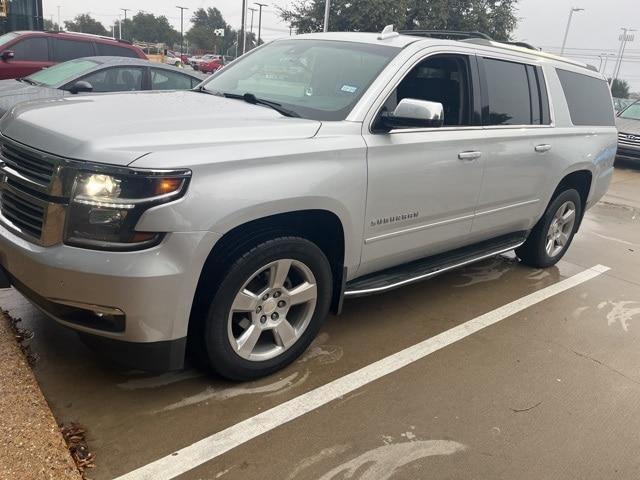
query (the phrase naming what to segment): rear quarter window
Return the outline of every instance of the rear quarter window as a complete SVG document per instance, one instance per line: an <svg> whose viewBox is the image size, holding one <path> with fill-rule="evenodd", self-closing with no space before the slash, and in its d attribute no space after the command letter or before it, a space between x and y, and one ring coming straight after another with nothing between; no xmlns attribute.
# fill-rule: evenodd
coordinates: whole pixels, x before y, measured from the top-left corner
<svg viewBox="0 0 640 480"><path fill-rule="evenodd" d="M96 44L97 50L97 54L100 56L116 56L134 58L138 58L137 53L132 49L120 46L105 44L97 42Z"/></svg>
<svg viewBox="0 0 640 480"><path fill-rule="evenodd" d="M561 69L556 69L559 78L567 101L572 122L575 126L615 126L615 121L609 85L602 79L597 78Z"/></svg>

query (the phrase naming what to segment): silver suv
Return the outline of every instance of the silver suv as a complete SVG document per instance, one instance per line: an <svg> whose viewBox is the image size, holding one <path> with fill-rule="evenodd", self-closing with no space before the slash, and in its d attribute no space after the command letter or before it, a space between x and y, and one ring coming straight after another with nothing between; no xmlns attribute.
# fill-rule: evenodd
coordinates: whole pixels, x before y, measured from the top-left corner
<svg viewBox="0 0 640 480"><path fill-rule="evenodd" d="M187 344L218 373L231 379L247 379L269 374L290 363L308 347L329 311L339 312L344 298L387 291L514 248L524 264L540 267L554 265L565 253L587 209L601 198L610 183L617 142L612 101L605 79L587 66L527 49L481 40L463 41L428 39L386 31L382 34L352 33L311 34L272 42L231 63L193 91L108 94L19 104L0 120L2 165L0 215L0 261L12 285L57 321L78 331L87 343L125 363L149 370L177 369L183 365Z"/></svg>

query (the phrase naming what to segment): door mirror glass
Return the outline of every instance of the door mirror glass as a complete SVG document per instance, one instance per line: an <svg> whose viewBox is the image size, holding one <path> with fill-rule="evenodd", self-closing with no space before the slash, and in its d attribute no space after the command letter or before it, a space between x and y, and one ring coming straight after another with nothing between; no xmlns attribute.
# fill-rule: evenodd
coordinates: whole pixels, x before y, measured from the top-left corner
<svg viewBox="0 0 640 480"><path fill-rule="evenodd" d="M73 94L81 93L92 92L94 88L89 82L85 81L78 81L69 88L69 92Z"/></svg>
<svg viewBox="0 0 640 480"><path fill-rule="evenodd" d="M15 57L15 53L13 51L9 50L4 50L0 55L3 61L7 61L12 59Z"/></svg>
<svg viewBox="0 0 640 480"><path fill-rule="evenodd" d="M444 109L442 103L423 100L409 98L405 98L400 101L395 109L392 113L386 112L381 113L380 123L384 130L388 131L398 128L438 128L442 126L444 122Z"/></svg>

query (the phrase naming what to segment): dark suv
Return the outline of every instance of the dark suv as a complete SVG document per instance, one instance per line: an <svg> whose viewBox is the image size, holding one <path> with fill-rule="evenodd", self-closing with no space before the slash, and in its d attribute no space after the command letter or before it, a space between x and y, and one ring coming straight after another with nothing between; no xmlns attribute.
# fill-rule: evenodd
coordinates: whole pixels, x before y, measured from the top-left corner
<svg viewBox="0 0 640 480"><path fill-rule="evenodd" d="M70 32L54 32L20 31L10 33L0 36L0 79L8 79L24 77L53 64L83 57L96 56L120 56L146 59L144 53L138 48L125 41L112 39L108 37Z"/></svg>

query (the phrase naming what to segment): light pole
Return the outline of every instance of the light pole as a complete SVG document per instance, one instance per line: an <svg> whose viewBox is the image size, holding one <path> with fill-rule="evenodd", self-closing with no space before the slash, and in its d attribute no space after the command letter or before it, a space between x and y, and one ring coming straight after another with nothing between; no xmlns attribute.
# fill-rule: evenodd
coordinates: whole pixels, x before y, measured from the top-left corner
<svg viewBox="0 0 640 480"><path fill-rule="evenodd" d="M632 33L637 31L636 29L626 28L620 28L623 32L619 38L621 42L619 53L619 58L614 69L612 80L612 84L619 76L625 52L627 43L634 41L635 37Z"/></svg>
<svg viewBox="0 0 640 480"><path fill-rule="evenodd" d="M250 32L251 33L253 33L254 18L254 14L257 9L255 8L248 8L249 11L251 11Z"/></svg>
<svg viewBox="0 0 640 480"><path fill-rule="evenodd" d="M242 24L241 26L242 34L241 53L243 56L246 50L246 16L247 4L247 0L242 0L242 21L241 19Z"/></svg>
<svg viewBox="0 0 640 480"><path fill-rule="evenodd" d="M330 12L330 0L326 0L325 3L325 8L324 25L323 30L324 32L328 32L328 28Z"/></svg>
<svg viewBox="0 0 640 480"><path fill-rule="evenodd" d="M565 54L564 53L567 40L574 12L577 12L584 11L584 8L579 8L571 7L570 12L569 18L567 24L565 32L562 46L561 51L561 55Z"/></svg>
<svg viewBox="0 0 640 480"><path fill-rule="evenodd" d="M120 8L120 10L124 12L124 19L125 23L127 19L127 12L132 10L130 9L124 8ZM120 38L122 38L122 26L120 26Z"/></svg>
<svg viewBox="0 0 640 480"><path fill-rule="evenodd" d="M599 72L600 70L602 74L606 76L606 72L609 58L615 58L616 56L615 54L607 53L602 53L599 55L600 61L600 67Z"/></svg>
<svg viewBox="0 0 640 480"><path fill-rule="evenodd" d="M260 44L261 36L261 27L262 7L267 6L267 4L257 3L259 2L255 2L253 3L259 7L259 16L258 35L257 46L261 45Z"/></svg>
<svg viewBox="0 0 640 480"><path fill-rule="evenodd" d="M62 30L61 29L61 14L60 16L61 6L59 5L57 6L58 20L58 31Z"/></svg>
<svg viewBox="0 0 640 480"><path fill-rule="evenodd" d="M181 15L181 26L180 35L181 39L180 46L181 62L182 60L182 55L184 54L183 49L184 45L183 26L183 16L184 10L188 10L188 7L176 6L176 8L180 9Z"/></svg>

